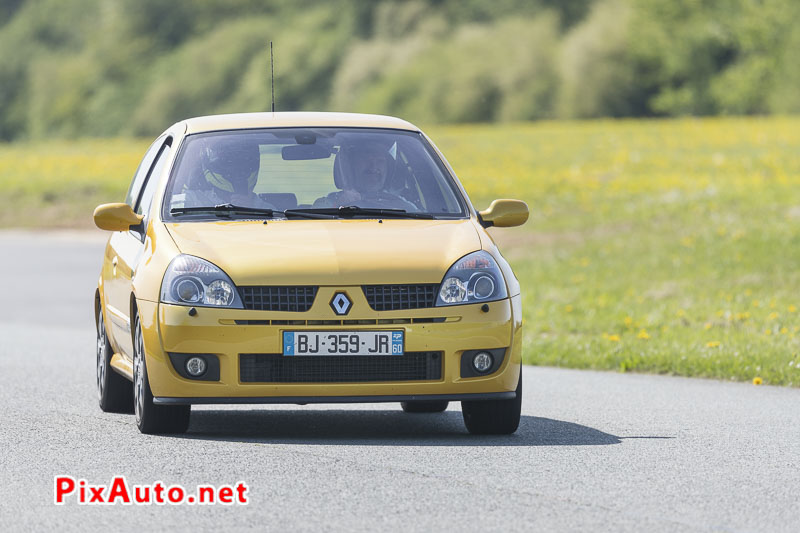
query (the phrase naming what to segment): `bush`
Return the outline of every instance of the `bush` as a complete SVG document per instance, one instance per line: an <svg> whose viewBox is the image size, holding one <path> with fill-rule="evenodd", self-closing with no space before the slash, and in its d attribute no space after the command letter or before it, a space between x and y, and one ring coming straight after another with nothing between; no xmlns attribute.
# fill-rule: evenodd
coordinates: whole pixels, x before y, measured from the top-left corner
<svg viewBox="0 0 800 533"><path fill-rule="evenodd" d="M329 0L186 0L130 2L126 0L0 0L0 141L38 137L134 134L150 135L185 117L220 112L269 109L268 41L276 43L276 93L278 109L364 111L401 115L423 123L529 120L553 117L577 117L783 113L800 111L800 28L800 4L795 0L519 0Z"/></svg>
<svg viewBox="0 0 800 533"><path fill-rule="evenodd" d="M606 0L594 5L588 18L565 36L560 57L560 70L562 83L558 104L558 112L561 117L576 118L589 118L607 116L631 116L647 113L641 87L637 81L629 51L631 42L628 28L631 15L630 5L621 0Z"/></svg>
<svg viewBox="0 0 800 533"><path fill-rule="evenodd" d="M493 25L469 25L459 28L453 36L446 38L434 37L426 41L416 43L415 52L411 57L400 55L400 64L386 64L354 102L354 108L364 112L378 112L386 109L419 122L474 122L500 120L528 120L550 116L557 83L554 59L554 45L557 32L557 18L550 13L534 19L508 19ZM383 59L390 58L392 53L383 53Z"/></svg>

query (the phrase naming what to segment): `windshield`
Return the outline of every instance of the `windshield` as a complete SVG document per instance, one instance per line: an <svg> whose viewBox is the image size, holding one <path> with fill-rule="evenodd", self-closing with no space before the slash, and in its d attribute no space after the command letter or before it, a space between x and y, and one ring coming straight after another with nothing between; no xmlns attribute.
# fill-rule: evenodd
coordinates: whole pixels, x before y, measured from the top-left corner
<svg viewBox="0 0 800 533"><path fill-rule="evenodd" d="M163 220L189 220L217 218L222 206L234 206L274 212L270 216L287 216L290 210L375 217L394 209L398 212L431 215L424 218L453 218L466 216L463 200L452 180L420 133L395 130L339 128L303 128L213 132L191 135L184 141L165 194ZM226 216L253 217L244 210L226 209ZM192 209L217 206L217 209Z"/></svg>

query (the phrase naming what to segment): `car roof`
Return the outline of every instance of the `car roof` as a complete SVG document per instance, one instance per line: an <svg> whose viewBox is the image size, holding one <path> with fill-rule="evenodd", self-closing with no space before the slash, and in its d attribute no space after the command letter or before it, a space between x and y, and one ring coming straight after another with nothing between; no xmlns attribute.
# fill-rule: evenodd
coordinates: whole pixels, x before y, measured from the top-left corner
<svg viewBox="0 0 800 533"><path fill-rule="evenodd" d="M354 127L399 129L413 131L421 131L416 126L404 120L389 116L365 114L321 112L260 112L204 116L182 120L186 127L186 134L225 130L284 127Z"/></svg>

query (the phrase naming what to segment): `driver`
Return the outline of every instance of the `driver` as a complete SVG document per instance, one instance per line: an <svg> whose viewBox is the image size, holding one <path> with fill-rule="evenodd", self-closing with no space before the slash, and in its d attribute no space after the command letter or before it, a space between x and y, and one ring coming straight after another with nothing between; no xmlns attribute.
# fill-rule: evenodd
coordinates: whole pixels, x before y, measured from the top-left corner
<svg viewBox="0 0 800 533"><path fill-rule="evenodd" d="M186 191L186 206L212 206L229 203L237 206L269 209L274 208L253 192L257 182L260 163L260 153L258 145L234 137L210 142L202 148L199 159L202 173Z"/></svg>
<svg viewBox="0 0 800 533"><path fill-rule="evenodd" d="M419 211L415 205L398 195L385 190L387 183L393 174L396 166L396 160L385 146L375 141L342 144L337 157L344 184L343 190L334 192L316 201L314 205L320 207L338 207L352 205L363 207L402 209L411 212Z"/></svg>

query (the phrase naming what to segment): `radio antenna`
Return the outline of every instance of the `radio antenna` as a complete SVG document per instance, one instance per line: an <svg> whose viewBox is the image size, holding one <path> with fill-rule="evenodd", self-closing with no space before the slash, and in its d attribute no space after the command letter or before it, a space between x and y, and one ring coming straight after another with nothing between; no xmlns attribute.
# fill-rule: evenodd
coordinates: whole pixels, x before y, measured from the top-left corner
<svg viewBox="0 0 800 533"><path fill-rule="evenodd" d="M275 104L274 81L274 62L273 47L273 43L274 42L270 41L270 55L271 77L271 93L272 97L271 108L273 114L275 111Z"/></svg>

